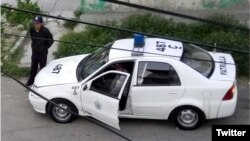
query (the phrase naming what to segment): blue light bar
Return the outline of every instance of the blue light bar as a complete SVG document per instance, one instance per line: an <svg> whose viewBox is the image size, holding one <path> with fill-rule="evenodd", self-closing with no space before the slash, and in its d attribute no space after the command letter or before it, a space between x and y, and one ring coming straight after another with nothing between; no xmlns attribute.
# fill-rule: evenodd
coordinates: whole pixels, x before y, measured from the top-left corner
<svg viewBox="0 0 250 141"><path fill-rule="evenodd" d="M145 40L144 35L138 34L134 34L134 47L144 47L145 43Z"/></svg>

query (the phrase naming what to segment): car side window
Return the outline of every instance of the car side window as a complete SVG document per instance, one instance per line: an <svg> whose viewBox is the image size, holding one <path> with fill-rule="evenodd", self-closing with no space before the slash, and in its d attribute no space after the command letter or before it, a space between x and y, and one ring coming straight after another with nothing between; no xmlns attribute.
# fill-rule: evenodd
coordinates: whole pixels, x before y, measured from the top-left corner
<svg viewBox="0 0 250 141"><path fill-rule="evenodd" d="M181 85L181 83L178 75L174 68L169 64L168 63L154 62L139 62L138 72L137 79L137 85L141 85L160 86L164 85L165 86L177 86Z"/></svg>
<svg viewBox="0 0 250 141"><path fill-rule="evenodd" d="M126 75L114 73L109 73L107 74L102 76L93 81L91 85L90 90L97 92L110 97L115 98L117 99L124 83L126 79Z"/></svg>

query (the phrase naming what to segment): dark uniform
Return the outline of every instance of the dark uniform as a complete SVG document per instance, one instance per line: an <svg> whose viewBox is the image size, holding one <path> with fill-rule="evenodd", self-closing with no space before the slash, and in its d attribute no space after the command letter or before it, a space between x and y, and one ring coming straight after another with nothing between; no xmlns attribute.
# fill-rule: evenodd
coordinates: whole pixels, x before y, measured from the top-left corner
<svg viewBox="0 0 250 141"><path fill-rule="evenodd" d="M53 42L53 37L49 30L46 27L42 26L40 30L38 32L34 29L36 28L31 28L29 32L30 32L30 36L33 37L50 39L52 40L44 40L40 39L32 38L32 43L31 45L32 49L31 66L31 70L29 79L26 85L31 85L34 83L34 79L37 73L38 69L38 65L40 66L40 70L41 69L46 66L47 60L48 48L52 45L54 41Z"/></svg>

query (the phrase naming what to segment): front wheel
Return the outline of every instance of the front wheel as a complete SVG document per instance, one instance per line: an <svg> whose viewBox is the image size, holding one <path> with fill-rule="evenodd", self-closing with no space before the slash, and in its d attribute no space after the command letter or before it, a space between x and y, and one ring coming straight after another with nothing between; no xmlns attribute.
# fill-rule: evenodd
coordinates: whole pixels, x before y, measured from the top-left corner
<svg viewBox="0 0 250 141"><path fill-rule="evenodd" d="M175 110L172 116L172 120L174 121L175 125L181 129L187 130L191 130L195 129L199 127L204 118L203 114L199 109L192 107L186 106L188 107L182 107Z"/></svg>
<svg viewBox="0 0 250 141"><path fill-rule="evenodd" d="M78 113L76 108L72 103L62 99L58 99L53 101L58 104L60 106L64 108L64 109L61 109L61 108L57 106L50 103L48 107L48 113L51 118L52 119L57 122L60 123L68 123L72 121L75 117L74 115L73 115L69 112L65 110L63 110L66 109L75 113Z"/></svg>

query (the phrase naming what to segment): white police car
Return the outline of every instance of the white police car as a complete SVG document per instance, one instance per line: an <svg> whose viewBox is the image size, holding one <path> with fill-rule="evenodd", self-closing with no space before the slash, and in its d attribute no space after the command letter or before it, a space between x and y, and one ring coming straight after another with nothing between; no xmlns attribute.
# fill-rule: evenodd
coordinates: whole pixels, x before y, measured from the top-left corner
<svg viewBox="0 0 250 141"><path fill-rule="evenodd" d="M119 129L119 118L127 118L158 119L163 120L172 119L177 126L182 129L194 129L198 127L203 119L211 119L231 116L235 110L237 99L236 70L232 56L224 53L208 52L194 45L164 39L154 38L145 38L136 34L135 39L122 39L109 44L104 48L92 54L88 54L80 55L58 59L51 62L43 69L37 75L32 89L65 108L83 116L90 116L118 129ZM42 113L47 113L51 118L57 122L64 123L70 122L75 116L51 104L30 92L29 99L35 111ZM132 52L127 50L134 50Z"/></svg>

